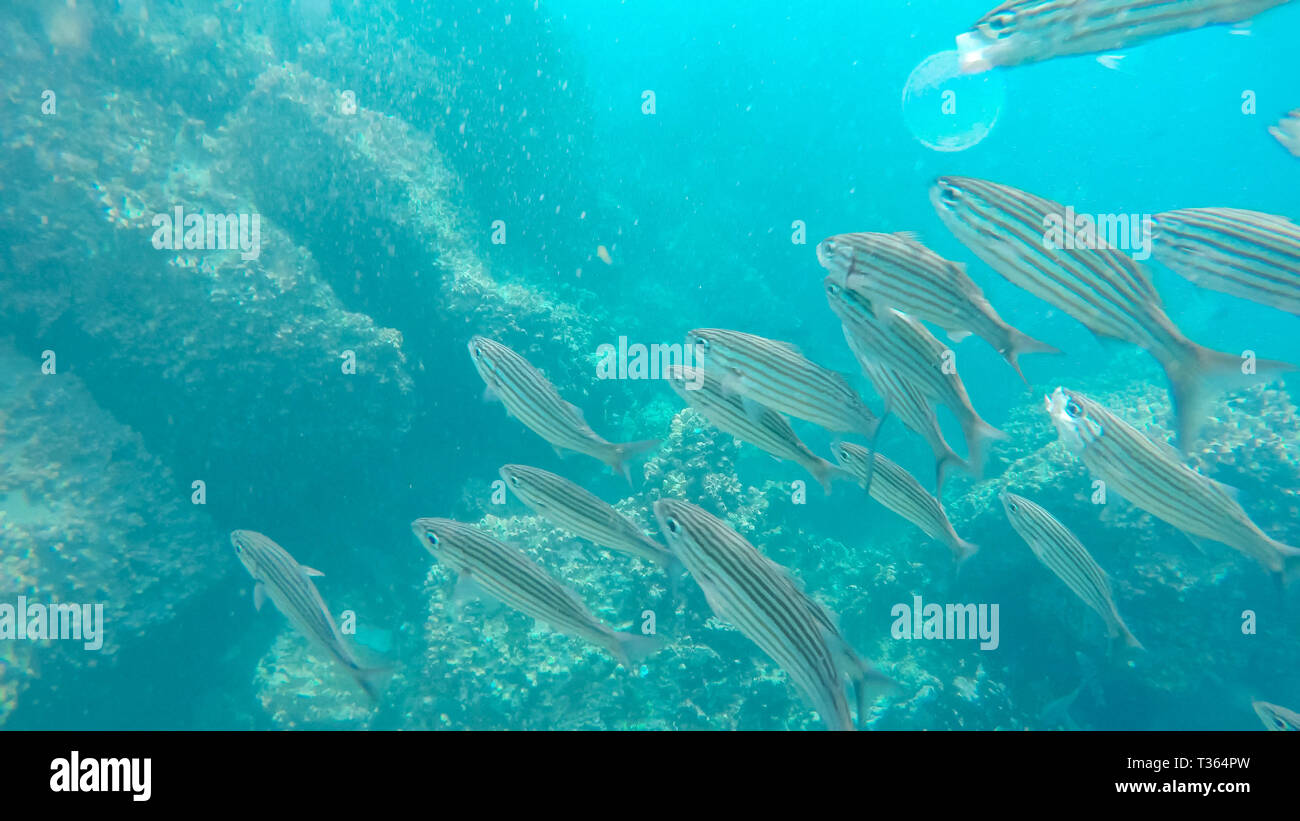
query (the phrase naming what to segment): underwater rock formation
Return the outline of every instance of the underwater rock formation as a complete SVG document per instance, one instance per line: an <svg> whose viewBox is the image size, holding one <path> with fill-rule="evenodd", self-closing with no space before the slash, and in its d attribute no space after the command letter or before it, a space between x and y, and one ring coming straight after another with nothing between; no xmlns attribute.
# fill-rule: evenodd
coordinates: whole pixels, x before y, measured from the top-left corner
<svg viewBox="0 0 1300 821"><path fill-rule="evenodd" d="M83 642L69 639L42 642L15 639L0 641L0 725L36 679L57 680L69 670L111 666L122 645L142 639L160 624L172 620L188 598L221 581L228 570L224 540L201 507L192 504L190 482L174 475L147 449L139 436L98 406L78 377L60 372L42 374L42 361L0 340L0 370L8 381L0 396L0 566L0 602L13 606L21 594L31 603L103 604L103 647L88 650Z"/></svg>

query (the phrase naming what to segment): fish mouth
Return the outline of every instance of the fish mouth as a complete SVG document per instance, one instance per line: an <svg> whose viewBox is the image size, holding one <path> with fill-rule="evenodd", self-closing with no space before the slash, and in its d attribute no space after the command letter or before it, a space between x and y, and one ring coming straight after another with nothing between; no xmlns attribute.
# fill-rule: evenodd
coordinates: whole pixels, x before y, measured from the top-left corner
<svg viewBox="0 0 1300 821"><path fill-rule="evenodd" d="M990 44L986 38L978 32L970 31L957 36L956 43L960 68L964 74L976 74L991 70L994 66L989 53Z"/></svg>

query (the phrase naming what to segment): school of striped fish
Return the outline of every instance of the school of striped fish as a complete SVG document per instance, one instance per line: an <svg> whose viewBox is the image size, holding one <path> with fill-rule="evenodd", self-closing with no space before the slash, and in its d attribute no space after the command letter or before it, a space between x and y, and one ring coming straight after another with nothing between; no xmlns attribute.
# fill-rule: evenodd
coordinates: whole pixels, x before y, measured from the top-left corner
<svg viewBox="0 0 1300 821"><path fill-rule="evenodd" d="M829 236L815 247L830 315L840 322L848 350L884 404L878 415L843 375L807 358L794 344L734 329L696 328L684 340L703 354L703 365L677 366L666 378L673 391L720 431L805 470L829 493L835 480L852 485L948 549L954 566L977 559L979 548L956 533L942 502L943 479L952 468L980 477L987 451L1005 436L981 417L939 331L956 343L973 334L992 347L1026 384L1019 357L1038 354L1066 362L1070 352L1021 332L991 304L961 261L944 259L909 231L875 228ZM1195 540L1231 547L1283 581L1300 573L1300 548L1272 538L1257 526L1231 489L1189 466L1187 456L1216 397L1297 369L1290 363L1259 358L1244 370L1241 355L1206 348L1185 336L1166 310L1147 264L1114 247L1055 247L1043 238L1049 219L1066 211L1053 192L1033 193L1002 181L941 175L927 193L938 218L972 255L1005 280L1104 337L1143 349L1167 375L1174 442L1140 431L1113 410L1063 384L1046 389L1042 407L1065 448L1121 498ZM857 653L810 590L718 515L687 499L649 499L658 539L603 499L563 476L534 466L506 464L498 472L512 494L555 528L662 569L675 592L679 577L690 575L717 618L733 626L783 670L791 685L831 730L865 727L875 702L905 687ZM1011 0L996 7L956 39L962 67L970 72L1025 65L1067 55L1101 53L1208 25L1239 25L1288 0ZM1154 216L1151 237L1155 260L1196 285L1300 316L1300 228L1287 216L1195 203ZM663 637L621 632L599 620L575 590L520 549L467 522L422 517L409 525L419 545L458 576L450 605L474 596L489 596L566 635L598 645L629 672L665 645ZM468 352L491 400L556 449L591 456L631 482L633 460L654 450L661 440L617 443L600 436L543 372L500 341L481 334L468 341ZM1078 511L1052 511L1004 486L998 495L1007 521L1035 559L1097 616L1121 653L1145 649L1123 619L1110 577L1068 526ZM256 603L266 598L374 698L384 669L364 667L347 648L311 578L320 575L262 534L238 530L230 536L239 558L256 582ZM935 476L922 482L875 448L880 426L893 415L935 454ZM1297 730L1300 716L1284 707L1256 700L1251 706L1269 730ZM790 416L836 435L830 460L814 452L794 431ZM1300 158L1300 110L1268 130L1289 151ZM964 434L964 457L943 437L936 413L943 406Z"/></svg>

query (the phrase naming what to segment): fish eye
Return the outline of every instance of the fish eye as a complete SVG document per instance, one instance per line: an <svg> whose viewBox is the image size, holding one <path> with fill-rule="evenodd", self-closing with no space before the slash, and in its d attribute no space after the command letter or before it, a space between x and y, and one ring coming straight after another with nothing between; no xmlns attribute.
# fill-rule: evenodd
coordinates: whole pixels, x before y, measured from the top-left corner
<svg viewBox="0 0 1300 821"><path fill-rule="evenodd" d="M1019 508L1017 504L1012 501L1009 505L1009 509L1014 513L1019 512Z"/></svg>
<svg viewBox="0 0 1300 821"><path fill-rule="evenodd" d="M1082 414L1082 407L1075 401L1070 399L1065 408L1066 412L1072 417L1079 418Z"/></svg>
<svg viewBox="0 0 1300 821"><path fill-rule="evenodd" d="M950 207L956 207L959 202L959 192L957 188L951 185L946 184L942 186L940 193L940 198L943 203Z"/></svg>
<svg viewBox="0 0 1300 821"><path fill-rule="evenodd" d="M841 458L847 461L852 459L850 453L846 450L841 450Z"/></svg>
<svg viewBox="0 0 1300 821"><path fill-rule="evenodd" d="M702 337L696 337L694 344L700 346L704 348L704 350L708 351L710 347L710 341Z"/></svg>
<svg viewBox="0 0 1300 821"><path fill-rule="evenodd" d="M511 484L515 487L520 487L520 482L519 477L515 475L511 475L510 480Z"/></svg>
<svg viewBox="0 0 1300 821"><path fill-rule="evenodd" d="M670 533L676 535L679 531L679 526L676 520L670 517L665 520L665 524Z"/></svg>
<svg viewBox="0 0 1300 821"><path fill-rule="evenodd" d="M438 536L432 532L427 532L426 537L429 542L432 546L439 546L439 541Z"/></svg>
<svg viewBox="0 0 1300 821"><path fill-rule="evenodd" d="M476 345L473 350L474 355L477 359L482 357L482 351L480 346Z"/></svg>
<svg viewBox="0 0 1300 821"><path fill-rule="evenodd" d="M841 292L839 286L833 283L828 283L826 289L829 294L833 295L837 295Z"/></svg>

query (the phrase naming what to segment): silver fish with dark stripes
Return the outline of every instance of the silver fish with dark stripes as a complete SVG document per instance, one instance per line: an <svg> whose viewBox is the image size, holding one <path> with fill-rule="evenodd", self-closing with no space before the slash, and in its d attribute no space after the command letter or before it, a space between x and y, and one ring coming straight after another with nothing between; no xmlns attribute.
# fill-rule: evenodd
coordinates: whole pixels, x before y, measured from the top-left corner
<svg viewBox="0 0 1300 821"><path fill-rule="evenodd" d="M720 329L695 329L688 334L687 341L705 354L704 368L717 376L724 390L741 396L761 406L811 422L831 431L858 433L873 439L880 422L843 376L808 360L790 344L746 333ZM761 414L761 410L753 408L752 413Z"/></svg>
<svg viewBox="0 0 1300 821"><path fill-rule="evenodd" d="M791 461L803 467L818 481L826 492L831 492L831 480L853 478L809 449L799 438L785 417L752 401L747 402L737 394L726 391L718 377L707 369L675 365L669 372L668 383L677 394L721 431L759 448L778 459Z"/></svg>
<svg viewBox="0 0 1300 821"><path fill-rule="evenodd" d="M1176 273L1198 286L1274 307L1300 316L1300 227L1285 217L1247 210L1223 208L1198 208L1164 212L1154 217L1153 251L1156 258Z"/></svg>
<svg viewBox="0 0 1300 821"><path fill-rule="evenodd" d="M1185 449L1190 448L1215 394L1226 388L1245 386L1258 377L1244 378L1241 356L1205 348L1186 338L1168 317L1146 269L1127 254L1102 242L1098 247L1071 247L1050 241L1051 225L1068 213L1063 205L1008 186L972 178L940 177L932 188L932 203L944 223L957 238L1006 279L1072 316L1099 336L1122 340L1148 350L1162 366L1170 383L1175 409L1178 444ZM1259 378L1295 368L1287 363L1256 359L1255 370Z"/></svg>
<svg viewBox="0 0 1300 821"><path fill-rule="evenodd" d="M477 527L444 518L420 518L410 524L416 539L427 551L458 574L455 599L485 594L562 633L581 638L604 648L626 669L631 671L635 662L658 649L660 644L658 638L615 631L597 619L574 591L557 580L519 549L495 539Z"/></svg>
<svg viewBox="0 0 1300 821"><path fill-rule="evenodd" d="M973 333L987 340L1025 380L1017 358L1024 353L1061 353L1057 349L1023 333L1002 320L978 286L967 274L965 265L945 259L924 245L911 233L868 233L837 234L824 240L817 247L818 260L842 286L858 292L871 301L880 320L892 308L943 328L956 343Z"/></svg>
<svg viewBox="0 0 1300 821"><path fill-rule="evenodd" d="M1261 701L1253 701L1252 707L1265 726L1271 731L1300 731L1300 714L1281 706Z"/></svg>
<svg viewBox="0 0 1300 821"><path fill-rule="evenodd" d="M927 492L916 478L899 465L878 452L874 453L854 443L840 442L833 445L833 452L838 462L857 476L871 497L887 508L919 528L929 537L947 546L958 564L973 556L978 550L977 546L961 538L956 532L938 500Z"/></svg>
<svg viewBox="0 0 1300 821"><path fill-rule="evenodd" d="M1148 40L1210 25L1242 22L1289 0L1008 0L985 15L969 31L956 37L961 68L968 73L1043 61L1057 57L1123 49Z"/></svg>
<svg viewBox="0 0 1300 821"><path fill-rule="evenodd" d="M550 381L524 358L503 344L482 336L475 336L469 342L468 349L479 374L486 384L488 398L500 399L509 413L559 450L571 450L594 457L631 481L629 459L657 447L661 441L657 439L625 443L612 443L597 435L586 422L580 409L563 399Z"/></svg>
<svg viewBox="0 0 1300 821"><path fill-rule="evenodd" d="M922 391L900 373L871 357L856 336L846 328L842 328L846 342L858 361L862 370L884 402L882 423L891 416L895 416L928 443L935 457L935 496L940 496L947 469L953 466L972 472L972 467L954 451L944 437L933 408Z"/></svg>
<svg viewBox="0 0 1300 821"><path fill-rule="evenodd" d="M799 588L786 569L769 560L727 524L691 503L663 498L655 503L655 514L670 549L681 559L704 593L715 615L736 627L787 672L797 689L831 730L854 730L855 726L846 695L845 678L853 683L859 724L865 722L868 709L875 695L894 688L895 684L860 657L843 638L824 609Z"/></svg>
<svg viewBox="0 0 1300 821"><path fill-rule="evenodd" d="M269 597L279 611L286 616L296 629L347 671L374 701L379 699L378 685L386 669L363 667L346 645L329 610L310 577L323 575L320 571L301 565L282 547L261 533L245 530L236 530L231 533L231 542L242 564L257 583L254 589L254 604L259 611L265 599Z"/></svg>
<svg viewBox="0 0 1300 821"><path fill-rule="evenodd" d="M945 372L944 365L949 356L949 349L918 321L897 311L889 311L880 320L869 299L836 283L834 276L826 276L822 282L830 306L847 332L857 340L851 344L855 354L889 368L906 380L930 400L944 404L953 412L961 427L967 444L969 465L978 473L988 443L1006 436L983 420L975 410L960 375L956 370Z"/></svg>
<svg viewBox="0 0 1300 821"><path fill-rule="evenodd" d="M1004 491L999 496L1010 523L1041 563L1054 573L1082 601L1092 609L1105 621L1110 638L1120 637L1127 647L1141 649L1142 645L1133 635L1121 617L1114 601L1109 577L1074 534L1046 510L1029 499Z"/></svg>
<svg viewBox="0 0 1300 821"><path fill-rule="evenodd" d="M1260 562L1267 569L1288 579L1300 570L1300 550L1267 536L1253 523L1236 499L1236 491L1199 473L1186 465L1177 451L1169 444L1148 438L1098 403L1079 393L1058 387L1045 401L1045 407L1067 449L1079 456L1093 475L1126 500L1194 538L1223 543Z"/></svg>
<svg viewBox="0 0 1300 821"><path fill-rule="evenodd" d="M531 466L509 464L500 468L499 473L513 493L538 514L568 532L608 548L653 562L669 570L677 563L668 549L649 537L632 521L609 504L572 481L553 473Z"/></svg>

